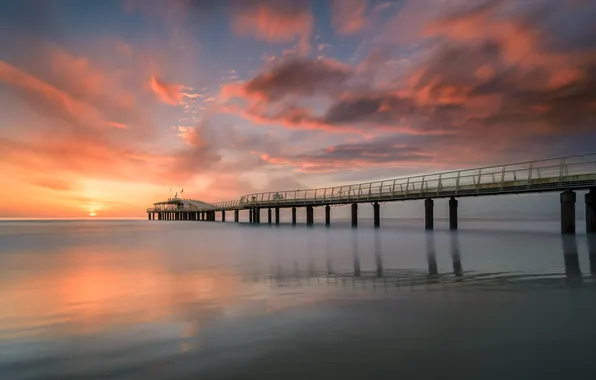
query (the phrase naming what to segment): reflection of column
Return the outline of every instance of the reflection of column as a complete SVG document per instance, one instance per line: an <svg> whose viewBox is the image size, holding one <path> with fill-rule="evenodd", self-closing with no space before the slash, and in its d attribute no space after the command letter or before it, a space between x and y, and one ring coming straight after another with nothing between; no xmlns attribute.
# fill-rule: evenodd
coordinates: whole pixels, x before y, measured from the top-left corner
<svg viewBox="0 0 596 380"><path fill-rule="evenodd" d="M352 237L353 258L354 276L358 276L359 277L361 275L360 260L358 249L358 237L357 232L353 232Z"/></svg>
<svg viewBox="0 0 596 380"><path fill-rule="evenodd" d="M588 244L588 248L590 263L590 271L593 276L596 276L596 234L588 234L587 236Z"/></svg>
<svg viewBox="0 0 596 380"><path fill-rule="evenodd" d="M426 245L428 265L428 271L430 276L434 276L438 275L438 268L436 260L436 254L435 247L434 234L431 232L426 234Z"/></svg>
<svg viewBox="0 0 596 380"><path fill-rule="evenodd" d="M581 282L581 278L582 278L579 260L577 242L575 235L563 235L562 238L563 252L566 276L568 280L573 280L573 283Z"/></svg>
<svg viewBox="0 0 596 380"><path fill-rule="evenodd" d="M463 272L460 253L459 241L457 232L452 232L450 236L451 248L451 252L453 264L453 269L455 276L460 277L462 276Z"/></svg>
<svg viewBox="0 0 596 380"><path fill-rule="evenodd" d="M331 257L331 253L330 248L331 250L331 243L330 245L331 239L329 235L330 233L331 232L327 231L325 236L326 236L325 242L326 244L326 258L327 274L329 275L333 274L332 263Z"/></svg>
<svg viewBox="0 0 596 380"><path fill-rule="evenodd" d="M383 275L383 268L382 253L380 237L378 230L375 230L374 238L375 252L376 272L378 277L382 277Z"/></svg>

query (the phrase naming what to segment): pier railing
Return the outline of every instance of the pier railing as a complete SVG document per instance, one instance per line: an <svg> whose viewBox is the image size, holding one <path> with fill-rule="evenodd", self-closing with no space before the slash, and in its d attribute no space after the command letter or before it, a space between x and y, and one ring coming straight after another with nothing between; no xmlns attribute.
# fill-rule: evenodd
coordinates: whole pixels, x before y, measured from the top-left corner
<svg viewBox="0 0 596 380"><path fill-rule="evenodd" d="M523 162L519 163L413 176L356 184L313 189L255 193L246 195L237 200L212 203L212 208L203 210L223 210L262 207L288 207L304 205L329 204L346 204L354 202L377 201L387 201L408 199L514 193L546 191L568 188L584 188L596 186L596 153L587 154Z"/></svg>

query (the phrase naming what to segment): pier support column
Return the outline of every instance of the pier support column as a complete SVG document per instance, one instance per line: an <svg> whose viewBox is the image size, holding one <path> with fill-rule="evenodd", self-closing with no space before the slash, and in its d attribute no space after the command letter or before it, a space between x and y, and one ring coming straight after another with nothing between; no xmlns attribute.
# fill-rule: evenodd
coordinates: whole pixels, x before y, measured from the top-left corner
<svg viewBox="0 0 596 380"><path fill-rule="evenodd" d="M268 224L271 225L272 223L272 212L271 208L268 208Z"/></svg>
<svg viewBox="0 0 596 380"><path fill-rule="evenodd" d="M235 210L234 211L234 222L238 223L239 221L239 210L237 209Z"/></svg>
<svg viewBox="0 0 596 380"><path fill-rule="evenodd" d="M275 207L275 224L278 225L280 224L280 209L279 207Z"/></svg>
<svg viewBox="0 0 596 380"><path fill-rule="evenodd" d="M589 192L585 196L586 218L586 231L588 234L592 233L596 233L596 188L591 188Z"/></svg>
<svg viewBox="0 0 596 380"><path fill-rule="evenodd" d="M575 234L576 230L575 221L575 211L576 193L570 189L566 189L565 191L560 194L561 210L561 234Z"/></svg>
<svg viewBox="0 0 596 380"><path fill-rule="evenodd" d="M314 224L314 211L313 206L308 206L307 205L306 210L307 226L310 226Z"/></svg>
<svg viewBox="0 0 596 380"><path fill-rule="evenodd" d="M330 205L326 205L325 208L325 224L328 228L330 226L331 210Z"/></svg>
<svg viewBox="0 0 596 380"><path fill-rule="evenodd" d="M148 217L148 220L151 220L151 214L149 213L147 213Z"/></svg>
<svg viewBox="0 0 596 380"><path fill-rule="evenodd" d="M434 226L434 214L433 216L434 208L434 203L433 199L429 198L425 199L425 229L428 230L433 230Z"/></svg>
<svg viewBox="0 0 596 380"><path fill-rule="evenodd" d="M352 203L351 208L351 226L353 227L357 227L358 223L358 204L356 203Z"/></svg>
<svg viewBox="0 0 596 380"><path fill-rule="evenodd" d="M379 206L378 202L374 202L373 206L374 216L374 226L375 228L379 228L380 226L380 204Z"/></svg>
<svg viewBox="0 0 596 380"><path fill-rule="evenodd" d="M292 225L296 225L296 207L292 207Z"/></svg>
<svg viewBox="0 0 596 380"><path fill-rule="evenodd" d="M254 214L253 209L249 209L248 212L249 210L249 223L254 223Z"/></svg>
<svg viewBox="0 0 596 380"><path fill-rule="evenodd" d="M458 228L458 200L453 197L452 196L449 200L449 226L450 230L457 230Z"/></svg>
<svg viewBox="0 0 596 380"><path fill-rule="evenodd" d="M222 222L225 222L226 220L226 214L225 210L222 210Z"/></svg>
<svg viewBox="0 0 596 380"><path fill-rule="evenodd" d="M254 211L255 211L255 218L254 216L255 223L260 224L260 217L261 211L260 213L260 208L256 207Z"/></svg>

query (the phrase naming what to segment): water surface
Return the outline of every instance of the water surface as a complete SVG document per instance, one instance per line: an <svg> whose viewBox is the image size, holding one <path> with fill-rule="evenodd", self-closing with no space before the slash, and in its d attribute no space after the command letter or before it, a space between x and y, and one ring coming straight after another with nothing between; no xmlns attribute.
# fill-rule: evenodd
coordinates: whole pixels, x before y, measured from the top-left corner
<svg viewBox="0 0 596 380"><path fill-rule="evenodd" d="M413 378L436 379L560 378L593 379L592 359L596 354L596 285L596 243L586 235L562 238L558 232L558 221L515 221L461 220L459 232L448 232L440 222L435 232L424 232L421 220L383 220L381 229L373 229L371 220L361 220L358 230L349 228L348 221L334 220L332 228L282 225L193 222L107 221L0 221L0 379L196 379Z"/></svg>

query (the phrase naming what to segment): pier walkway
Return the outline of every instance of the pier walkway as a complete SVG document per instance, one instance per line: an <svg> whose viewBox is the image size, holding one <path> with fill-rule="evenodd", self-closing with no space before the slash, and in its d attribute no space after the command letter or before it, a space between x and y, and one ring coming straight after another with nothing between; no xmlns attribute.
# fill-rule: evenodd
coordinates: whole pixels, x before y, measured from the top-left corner
<svg viewBox="0 0 596 380"><path fill-rule="evenodd" d="M380 226L380 202L425 199L425 229L433 229L433 198L449 198L450 229L457 229L457 198L461 197L561 191L561 232L566 233L575 233L575 209L576 195L574 190L591 190L586 196L586 218L588 232L596 232L596 153L585 154L494 166L404 177L356 184L305 190L262 192L245 195L237 200L209 203L175 198L164 202L159 202L147 210L149 220L173 220L215 220L215 212L221 212L223 222L227 211L234 211L237 223L239 210L248 210L250 223L260 223L260 210L268 208L268 223L272 222L272 208L275 212L275 223L279 223L279 208L292 208L292 223L296 224L296 207L306 207L307 224L312 226L314 219L313 207L325 206L326 225L330 224L330 207L334 205L351 205L352 226L357 227L358 204L373 203L375 228Z"/></svg>

